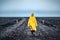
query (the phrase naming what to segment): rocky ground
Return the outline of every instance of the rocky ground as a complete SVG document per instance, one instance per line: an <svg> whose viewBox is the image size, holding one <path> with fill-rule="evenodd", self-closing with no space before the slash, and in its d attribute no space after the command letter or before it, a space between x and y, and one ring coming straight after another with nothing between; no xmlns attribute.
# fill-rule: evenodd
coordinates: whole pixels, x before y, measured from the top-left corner
<svg viewBox="0 0 60 40"><path fill-rule="evenodd" d="M22 18L24 19L20 20L18 24L15 24L8 27L2 30L1 29L0 36L0 40L60 40L60 32L58 32L60 29L58 28L51 27L41 24L39 20L37 19L38 24L36 32L35 33L34 32L35 36L32 35L29 28L28 28L27 24L28 18Z"/></svg>

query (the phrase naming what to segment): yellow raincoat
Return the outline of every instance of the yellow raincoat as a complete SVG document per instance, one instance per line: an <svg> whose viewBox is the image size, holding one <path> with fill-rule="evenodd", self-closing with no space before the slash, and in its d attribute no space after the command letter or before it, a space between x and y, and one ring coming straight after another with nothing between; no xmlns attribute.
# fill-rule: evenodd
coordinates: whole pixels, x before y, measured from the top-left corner
<svg viewBox="0 0 60 40"><path fill-rule="evenodd" d="M36 32L37 22L36 18L35 18L33 13L32 13L28 21L28 26L30 29L31 30L35 30Z"/></svg>

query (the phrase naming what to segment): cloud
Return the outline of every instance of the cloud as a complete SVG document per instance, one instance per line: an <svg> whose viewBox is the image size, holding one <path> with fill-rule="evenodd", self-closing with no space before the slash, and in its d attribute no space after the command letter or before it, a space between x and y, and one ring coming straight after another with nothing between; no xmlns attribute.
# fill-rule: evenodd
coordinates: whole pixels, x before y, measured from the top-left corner
<svg viewBox="0 0 60 40"><path fill-rule="evenodd" d="M31 12L34 12L35 13L35 16L42 16L43 17L43 16L50 16L51 17L51 16L58 16L59 18L60 14L58 13L57 12L59 11L60 12L59 10L60 10L60 5L59 4L60 4L59 0L2 0L2 1L0 1L1 2L1 7L0 7L2 12L6 12L6 13L0 13L0 16L10 16L11 17L11 16L16 16L17 17L17 16L29 16ZM53 14L51 15L51 14ZM55 12L56 12L56 13ZM23 15L24 14L24 15Z"/></svg>
<svg viewBox="0 0 60 40"><path fill-rule="evenodd" d="M56 1L52 1L52 0L51 1L45 0L13 0L9 1L5 1L2 6L2 9L5 10L58 10L58 6L59 6L57 2Z"/></svg>

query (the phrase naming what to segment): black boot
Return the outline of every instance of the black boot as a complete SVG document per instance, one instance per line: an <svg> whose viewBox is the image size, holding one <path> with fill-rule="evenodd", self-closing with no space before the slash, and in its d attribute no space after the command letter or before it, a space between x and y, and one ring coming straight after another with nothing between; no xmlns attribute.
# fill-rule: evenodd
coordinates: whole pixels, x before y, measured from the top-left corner
<svg viewBox="0 0 60 40"><path fill-rule="evenodd" d="M34 32L36 31L32 30L31 32L33 36L35 36Z"/></svg>

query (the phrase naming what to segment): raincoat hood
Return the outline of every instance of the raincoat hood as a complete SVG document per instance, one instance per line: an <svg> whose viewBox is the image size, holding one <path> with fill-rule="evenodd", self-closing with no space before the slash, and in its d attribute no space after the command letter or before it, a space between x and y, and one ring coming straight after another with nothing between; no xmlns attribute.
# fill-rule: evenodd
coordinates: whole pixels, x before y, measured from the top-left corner
<svg viewBox="0 0 60 40"><path fill-rule="evenodd" d="M32 13L30 17L34 17L34 13Z"/></svg>

